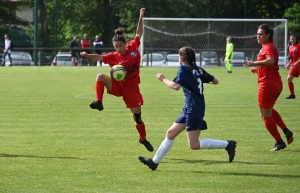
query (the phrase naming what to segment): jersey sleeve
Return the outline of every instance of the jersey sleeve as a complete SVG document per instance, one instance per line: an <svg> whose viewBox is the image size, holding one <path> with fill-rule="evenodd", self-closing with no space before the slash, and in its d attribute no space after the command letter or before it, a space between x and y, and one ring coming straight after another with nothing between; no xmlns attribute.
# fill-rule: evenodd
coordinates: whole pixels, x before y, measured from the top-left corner
<svg viewBox="0 0 300 193"><path fill-rule="evenodd" d="M235 46L231 43L229 47L229 51L230 53L233 52L234 47Z"/></svg>
<svg viewBox="0 0 300 193"><path fill-rule="evenodd" d="M296 49L298 54L300 54L300 43L296 44Z"/></svg>
<svg viewBox="0 0 300 193"><path fill-rule="evenodd" d="M134 39L127 43L126 47L131 50L136 50L137 51L139 47L140 44L140 40L138 36L135 36Z"/></svg>
<svg viewBox="0 0 300 193"><path fill-rule="evenodd" d="M102 55L102 61L106 64L107 64L111 67L118 63L116 60L115 53L113 52L109 53L108 53L104 55Z"/></svg>
<svg viewBox="0 0 300 193"><path fill-rule="evenodd" d="M178 69L177 75L176 76L173 80L173 82L175 82L181 85L183 85L183 79L182 78L183 70L181 65Z"/></svg>
<svg viewBox="0 0 300 193"><path fill-rule="evenodd" d="M205 83L209 83L213 81L214 80L214 76L210 74L202 68L200 67L199 66L200 73L202 70L203 73L201 77L201 78L204 84Z"/></svg>
<svg viewBox="0 0 300 193"><path fill-rule="evenodd" d="M270 46L266 46L263 52L263 54L264 54L266 59L271 58L275 58L275 55L274 48Z"/></svg>

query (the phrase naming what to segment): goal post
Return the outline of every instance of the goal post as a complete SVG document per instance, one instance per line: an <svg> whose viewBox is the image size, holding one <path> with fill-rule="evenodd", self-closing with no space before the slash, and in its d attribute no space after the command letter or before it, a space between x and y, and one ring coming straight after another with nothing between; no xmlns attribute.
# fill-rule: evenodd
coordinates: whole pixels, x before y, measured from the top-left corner
<svg viewBox="0 0 300 193"><path fill-rule="evenodd" d="M245 52L247 57L254 61L261 47L258 43L256 37L258 26L262 24L268 24L274 31L273 42L277 47L279 52L284 54L284 58L287 58L288 35L287 28L287 19L233 19L199 18L153 18L143 17L144 31L141 41L141 56L148 54L160 52L160 53L177 54L179 49L184 46L189 46L195 49L196 53L199 53L203 51L211 51L216 52L219 58L221 58L225 55L226 41L226 37L232 37L232 42L234 45L234 51L238 51Z"/></svg>

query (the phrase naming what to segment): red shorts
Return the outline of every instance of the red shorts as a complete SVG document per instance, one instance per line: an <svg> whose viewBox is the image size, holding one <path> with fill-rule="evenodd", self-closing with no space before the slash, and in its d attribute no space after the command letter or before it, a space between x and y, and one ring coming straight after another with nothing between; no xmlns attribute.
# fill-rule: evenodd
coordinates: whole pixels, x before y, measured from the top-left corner
<svg viewBox="0 0 300 193"><path fill-rule="evenodd" d="M300 66L299 65L297 66L292 66L292 67L289 72L289 75L295 77L299 77L300 71Z"/></svg>
<svg viewBox="0 0 300 193"><path fill-rule="evenodd" d="M143 106L143 98L138 86L125 85L120 82L112 81L112 88L109 92L108 90L107 93L115 96L120 97L122 96L127 108L132 108L141 107L142 104Z"/></svg>
<svg viewBox="0 0 300 193"><path fill-rule="evenodd" d="M276 101L281 93L283 87L282 82L276 82L264 87L260 87L260 85L259 84L258 95L258 106L262 108L268 109L273 108L274 104L275 106Z"/></svg>

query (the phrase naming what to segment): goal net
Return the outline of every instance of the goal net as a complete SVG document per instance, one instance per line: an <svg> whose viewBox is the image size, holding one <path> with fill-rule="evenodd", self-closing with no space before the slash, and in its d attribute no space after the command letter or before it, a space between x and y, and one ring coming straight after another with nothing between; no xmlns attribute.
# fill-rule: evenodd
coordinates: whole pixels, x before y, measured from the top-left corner
<svg viewBox="0 0 300 193"><path fill-rule="evenodd" d="M268 24L274 31L273 43L277 46L279 52L286 58L287 54L287 19L218 19L166 18L143 18L144 28L144 33L141 42L141 50L143 65L151 66L151 57L153 53L163 53L166 58L166 54L178 54L179 49L184 46L189 46L195 49L196 53L207 52L215 52L220 59L224 57L226 45L226 38L231 36L235 52L244 52L248 59L253 60L254 61L262 45L258 44L256 37L258 26L262 24Z"/></svg>

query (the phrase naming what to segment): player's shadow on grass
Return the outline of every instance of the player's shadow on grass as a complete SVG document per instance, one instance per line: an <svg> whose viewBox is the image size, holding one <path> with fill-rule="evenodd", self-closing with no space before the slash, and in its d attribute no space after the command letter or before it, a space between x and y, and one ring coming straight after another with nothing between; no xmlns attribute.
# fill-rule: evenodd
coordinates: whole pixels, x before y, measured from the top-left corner
<svg viewBox="0 0 300 193"><path fill-rule="evenodd" d="M296 175L280 174L271 174L255 173L244 173L240 172L242 173L228 172L223 173L221 172L212 172L194 171L194 173L208 173L206 174L211 173L209 174L214 173L216 173L220 175L224 175L241 176L253 176L262 177L279 178L300 178L300 175Z"/></svg>
<svg viewBox="0 0 300 193"><path fill-rule="evenodd" d="M175 163L200 163L204 165L208 165L223 164L227 164L229 163L228 160L221 161L215 160L201 160L203 159L195 160L182 159L172 158L165 158L164 157L164 162L168 162L166 161L165 160L173 160L177 162ZM274 163L267 163L251 162L237 161L233 160L234 163L244 164L248 164L263 165L274 165Z"/></svg>
<svg viewBox="0 0 300 193"><path fill-rule="evenodd" d="M5 154L0 154L0 157L15 158L33 158L48 159L70 159L79 160L83 160L82 158L72 157L58 157L42 156L26 155L21 155Z"/></svg>

